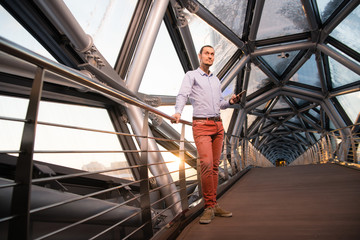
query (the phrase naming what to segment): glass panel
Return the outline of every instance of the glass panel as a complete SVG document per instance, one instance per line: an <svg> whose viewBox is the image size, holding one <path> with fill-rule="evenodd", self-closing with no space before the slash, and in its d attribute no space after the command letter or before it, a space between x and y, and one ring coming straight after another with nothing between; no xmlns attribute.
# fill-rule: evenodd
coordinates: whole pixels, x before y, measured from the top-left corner
<svg viewBox="0 0 360 240"><path fill-rule="evenodd" d="M67 151L79 150L86 151L121 151L122 149L117 136L113 134L82 130L48 126L39 124L37 128L35 150L45 150L54 151L52 150ZM39 110L39 121L47 122L80 127L115 132L106 109L95 108L78 106L74 105L45 102L41 102ZM34 154L34 159L54 164L82 170L89 171L103 170L128 166L126 159L123 153L117 153L110 152L106 153L65 153L61 154L41 153ZM132 179L131 171L123 170L104 173L104 174L122 178Z"/></svg>
<svg viewBox="0 0 360 240"><path fill-rule="evenodd" d="M332 85L333 88L339 87L359 80L359 75L352 71L348 68L338 62L330 57L329 58L329 62L331 75Z"/></svg>
<svg viewBox="0 0 360 240"><path fill-rule="evenodd" d="M235 93L236 83L236 78L234 78L222 93L222 95L224 98L225 99L230 99L233 94Z"/></svg>
<svg viewBox="0 0 360 240"><path fill-rule="evenodd" d="M0 151L17 151L20 149L20 145L24 124L24 123L5 120L0 120ZM26 114L29 100L25 99L16 98L12 97L0 96L0 116L11 118L25 119Z"/></svg>
<svg viewBox="0 0 360 240"><path fill-rule="evenodd" d="M322 22L325 22L334 11L343 1L344 0L316 0L317 4L320 15Z"/></svg>
<svg viewBox="0 0 360 240"><path fill-rule="evenodd" d="M140 85L139 92L150 94L165 95L169 95L176 96L178 93L184 76L184 72L179 59L176 52L166 28L166 26L162 23L157 37L152 51L150 57L147 67L146 67L142 81Z"/></svg>
<svg viewBox="0 0 360 240"><path fill-rule="evenodd" d="M265 73L263 72L257 67L252 63L251 66L251 70L249 78L249 82L247 92L246 94L249 95L260 89L262 87L263 87L270 81Z"/></svg>
<svg viewBox="0 0 360 240"><path fill-rule="evenodd" d="M351 119L352 123L355 123L356 119L359 117L360 109L360 96L359 92L355 92L353 93L347 94L339 96L336 97L340 104L347 114L350 119Z"/></svg>
<svg viewBox="0 0 360 240"><path fill-rule="evenodd" d="M256 120L257 116L251 114L247 114L247 126L250 127L252 123Z"/></svg>
<svg viewBox="0 0 360 240"><path fill-rule="evenodd" d="M275 105L272 109L272 110L279 109L286 109L290 108L290 107L286 101L281 97L280 97L278 101L277 101Z"/></svg>
<svg viewBox="0 0 360 240"><path fill-rule="evenodd" d="M191 122L192 122L193 110L192 106L190 105L186 105L183 110L182 114L181 115L181 119ZM172 115L175 113L175 109L174 106L161 106L156 109L158 109L163 112L171 116ZM193 138L192 127L187 125L185 127L185 138L189 141L194 141ZM170 120L163 118L163 122L164 121L171 125L177 132L181 133L182 124L172 124L170 121ZM194 146L196 145L194 144L193 144Z"/></svg>
<svg viewBox="0 0 360 240"><path fill-rule="evenodd" d="M280 77L286 69L296 56L299 52L300 51L295 51L291 52L284 52L280 54L276 54L266 55L262 56L262 57L271 68L272 68Z"/></svg>
<svg viewBox="0 0 360 240"><path fill-rule="evenodd" d="M290 79L290 81L293 81L321 88L321 83L316 61L315 59L315 55L312 55L298 71L298 72L293 75Z"/></svg>
<svg viewBox="0 0 360 240"><path fill-rule="evenodd" d="M348 16L332 31L330 35L348 46L358 52L360 52L360 43L359 39L360 33L360 7L358 7Z"/></svg>
<svg viewBox="0 0 360 240"><path fill-rule="evenodd" d="M248 1L242 0L215 0L198 0L203 5L225 24L235 33L240 37L242 36L247 6Z"/></svg>
<svg viewBox="0 0 360 240"><path fill-rule="evenodd" d="M97 48L110 64L114 65L118 55L129 24L137 2L133 0L125 0L117 1L105 0L101 1L95 0L81 0L83 1L64 0L64 1L86 33L92 36L94 43Z"/></svg>
<svg viewBox="0 0 360 240"><path fill-rule="evenodd" d="M298 104L296 105L301 106L306 103L307 103L307 101L299 98L293 98L293 100Z"/></svg>
<svg viewBox="0 0 360 240"><path fill-rule="evenodd" d="M309 114L310 114L316 118L319 119L320 118L320 114L312 109L309 110Z"/></svg>
<svg viewBox="0 0 360 240"><path fill-rule="evenodd" d="M296 124L300 124L300 121L297 116L296 116L292 118L288 121Z"/></svg>
<svg viewBox="0 0 360 240"><path fill-rule="evenodd" d="M231 121L231 120L234 110L233 108L227 108L229 109L222 110L220 111L221 117L223 121L223 125L226 133L228 130L229 125Z"/></svg>
<svg viewBox="0 0 360 240"><path fill-rule="evenodd" d="M261 18L258 32L256 40L276 37L289 35L309 31L308 24L303 10L301 0L266 0L264 6Z"/></svg>
<svg viewBox="0 0 360 240"><path fill-rule="evenodd" d="M48 51L29 33L24 29L0 4L0 33L1 37L5 38L22 46L28 49L54 61L56 61Z"/></svg>
<svg viewBox="0 0 360 240"><path fill-rule="evenodd" d="M206 45L210 45L214 47L215 53L215 60L213 66L212 65L211 70L216 76L222 68L234 54L238 48L231 42L216 31L201 19L195 15L189 13L187 14L189 25L196 51L199 52L202 46Z"/></svg>
<svg viewBox="0 0 360 240"><path fill-rule="evenodd" d="M321 135L317 133L313 133L317 141L318 140L321 138Z"/></svg>
<svg viewBox="0 0 360 240"><path fill-rule="evenodd" d="M263 111L265 107L267 104L267 102L264 103L259 106L255 108L257 109L255 110Z"/></svg>

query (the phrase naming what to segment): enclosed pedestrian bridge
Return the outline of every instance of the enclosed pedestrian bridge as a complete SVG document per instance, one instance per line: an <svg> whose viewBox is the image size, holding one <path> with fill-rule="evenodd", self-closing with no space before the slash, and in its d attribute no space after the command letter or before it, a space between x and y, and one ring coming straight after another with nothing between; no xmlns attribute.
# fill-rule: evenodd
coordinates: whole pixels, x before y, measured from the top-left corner
<svg viewBox="0 0 360 240"><path fill-rule="evenodd" d="M198 0L76 0L0 0L0 239L288 239L360 239L360 174L359 170L360 88L360 0ZM220 78L224 99L246 89L240 103L220 112L226 132L221 160L218 193L220 204L234 213L232 218L215 218L209 225L200 225L197 220L203 208L196 150L191 131L192 111L191 104L185 107L180 124L172 124L175 99L185 72L199 67L197 53L202 45L214 45L216 62L210 69Z"/></svg>

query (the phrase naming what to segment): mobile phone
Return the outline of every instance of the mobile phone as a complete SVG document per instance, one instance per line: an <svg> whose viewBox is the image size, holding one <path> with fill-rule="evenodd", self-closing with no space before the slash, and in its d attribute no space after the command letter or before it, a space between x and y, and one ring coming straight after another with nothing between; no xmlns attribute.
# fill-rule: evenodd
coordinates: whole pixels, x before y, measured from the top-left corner
<svg viewBox="0 0 360 240"><path fill-rule="evenodd" d="M238 97L242 96L246 91L247 90L244 90L240 92L237 96Z"/></svg>

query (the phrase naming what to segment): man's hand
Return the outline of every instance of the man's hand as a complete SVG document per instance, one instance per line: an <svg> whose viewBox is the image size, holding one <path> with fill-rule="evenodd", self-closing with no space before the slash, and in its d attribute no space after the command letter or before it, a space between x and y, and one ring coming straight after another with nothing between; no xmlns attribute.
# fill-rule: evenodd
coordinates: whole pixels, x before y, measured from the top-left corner
<svg viewBox="0 0 360 240"><path fill-rule="evenodd" d="M238 95L233 94L229 102L230 102L231 105L239 102L240 100L240 96Z"/></svg>
<svg viewBox="0 0 360 240"><path fill-rule="evenodd" d="M173 123L179 123L181 116L181 114L179 113L175 113L175 114L171 116L176 119L174 120L176 121L172 120L170 121Z"/></svg>
<svg viewBox="0 0 360 240"><path fill-rule="evenodd" d="M241 97L246 91L244 90L237 95L233 94L230 100L229 99L230 104L234 104L239 102Z"/></svg>

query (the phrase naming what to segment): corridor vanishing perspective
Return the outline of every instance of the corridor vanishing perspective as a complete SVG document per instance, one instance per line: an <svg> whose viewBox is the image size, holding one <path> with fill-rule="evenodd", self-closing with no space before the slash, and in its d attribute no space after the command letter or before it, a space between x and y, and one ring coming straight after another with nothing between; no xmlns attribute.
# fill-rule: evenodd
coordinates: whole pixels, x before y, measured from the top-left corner
<svg viewBox="0 0 360 240"><path fill-rule="evenodd" d="M0 239L190 239L212 233L206 229L227 229L228 239L240 229L238 224L248 227L241 236L262 239L300 238L339 239L359 239L359 208L356 203L359 198L360 122L360 0L96 0L0 0ZM218 193L221 202L233 209L245 209L244 213L191 232L204 205L201 195L199 163L192 133L192 108L190 104L185 106L180 124L172 124L175 102L184 74L199 67L198 52L203 45L213 45L216 55L211 71L220 79L222 95L225 99L246 90L239 103L221 112L225 133L220 165ZM243 208L253 193L259 206ZM256 216L279 213L278 219L267 218L259 223ZM320 194L316 200L306 199L316 193ZM272 203L269 197L281 193ZM299 199L292 198L290 193L299 194ZM280 215L285 208L291 215ZM254 226L263 226L263 230L255 230ZM273 208L275 203L281 203L281 207ZM307 229L303 236L298 230Z"/></svg>

